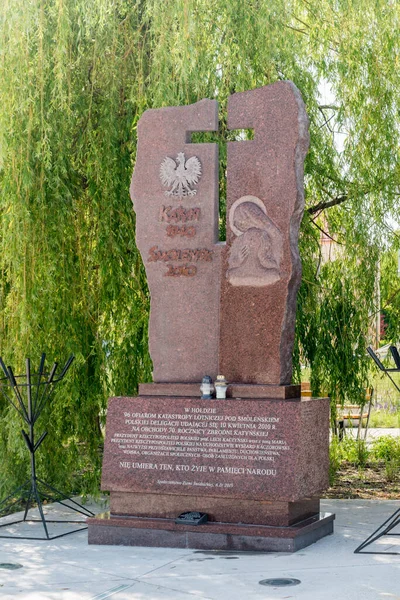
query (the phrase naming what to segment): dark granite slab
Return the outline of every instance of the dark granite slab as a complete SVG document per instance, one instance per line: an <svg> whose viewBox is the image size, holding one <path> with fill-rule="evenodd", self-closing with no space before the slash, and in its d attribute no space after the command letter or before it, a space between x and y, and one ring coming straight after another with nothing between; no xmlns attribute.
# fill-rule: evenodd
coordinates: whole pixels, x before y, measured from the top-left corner
<svg viewBox="0 0 400 600"><path fill-rule="evenodd" d="M289 527L272 527L256 525L247 525L228 523L215 523L209 522L203 525L194 526L177 524L171 519L121 518L104 514L88 520L88 544L141 546L187 548L210 550L225 550L273 552L294 552L311 544L325 536L333 533L334 514L322 514Z"/></svg>
<svg viewBox="0 0 400 600"><path fill-rule="evenodd" d="M319 498L308 498L294 502L259 500L236 498L220 498L198 495L184 495L119 492L110 492L110 508L112 516L130 516L154 518L168 518L173 519L177 515L186 511L193 510L207 513L208 521L242 523L278 526L288 526L320 513L320 505Z"/></svg>

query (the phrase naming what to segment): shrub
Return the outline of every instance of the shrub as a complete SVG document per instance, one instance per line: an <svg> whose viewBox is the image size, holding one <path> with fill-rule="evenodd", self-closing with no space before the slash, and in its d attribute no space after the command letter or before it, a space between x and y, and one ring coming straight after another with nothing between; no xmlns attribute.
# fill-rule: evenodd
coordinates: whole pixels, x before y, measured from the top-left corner
<svg viewBox="0 0 400 600"><path fill-rule="evenodd" d="M371 456L375 460L384 462L387 481L392 482L396 479L400 471L400 438L396 438L388 435L389 436L383 436L375 440L372 445Z"/></svg>

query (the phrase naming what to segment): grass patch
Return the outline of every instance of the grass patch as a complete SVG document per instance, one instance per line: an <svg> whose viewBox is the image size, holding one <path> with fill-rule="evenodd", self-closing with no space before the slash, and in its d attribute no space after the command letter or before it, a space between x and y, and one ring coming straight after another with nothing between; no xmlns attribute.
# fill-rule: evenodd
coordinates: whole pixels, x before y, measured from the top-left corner
<svg viewBox="0 0 400 600"><path fill-rule="evenodd" d="M400 438L389 436L382 436L369 444L364 441L348 437L340 441L335 437L331 440L330 449L330 468L329 473L330 487L325 496L332 498L397 498L400 486Z"/></svg>

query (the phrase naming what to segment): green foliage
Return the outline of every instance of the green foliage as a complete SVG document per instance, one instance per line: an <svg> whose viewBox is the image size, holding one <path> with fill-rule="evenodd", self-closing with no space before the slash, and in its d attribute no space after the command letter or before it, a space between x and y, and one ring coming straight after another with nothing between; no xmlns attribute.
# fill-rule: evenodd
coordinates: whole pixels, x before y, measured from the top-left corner
<svg viewBox="0 0 400 600"><path fill-rule="evenodd" d="M365 349L368 344L368 329L373 279L364 278L365 269L370 259L371 252L357 260L349 258L327 262L321 269L320 280L327 287L318 292L314 292L314 300L307 303L312 312L307 320L303 320L301 315L298 321L298 329L305 322L307 329L300 338L304 357L312 367L310 380L314 395L330 395L333 404L349 402L362 404L365 400L365 389L368 385L368 372L370 365L370 360L366 355ZM359 289L353 285L355 280L364 283Z"/></svg>
<svg viewBox="0 0 400 600"><path fill-rule="evenodd" d="M330 0L229 0L91 0L4 0L0 9L0 349L7 363L22 371L26 355L36 362L44 349L51 360L63 361L71 351L78 356L74 367L41 422L49 431L39 466L44 478L71 488L97 489L102 443L101 427L108 395L135 394L138 382L151 378L151 364L147 349L148 292L141 260L134 242L135 220L128 192L135 155L137 122L146 108L191 103L208 96L220 102L220 129L213 139L220 145L221 232L224 218L226 143L237 135L226 130L226 105L229 94L291 78L303 94L310 118L311 145L305 168L307 212L300 237L304 276L299 298L295 360L310 363L314 391L325 389L336 401L359 401L367 384L367 366L364 352L372 313L375 265L389 235L385 218L388 212L398 219L399 86L399 5L381 0L366 0L339 4ZM0 481L8 490L23 478L26 466L18 419L0 399ZM337 260L323 265L319 243L320 227L341 243ZM321 82L331 89L333 100L328 109L321 100ZM337 130L346 132L343 151L335 144Z"/></svg>
<svg viewBox="0 0 400 600"><path fill-rule="evenodd" d="M373 441L373 457L377 460L388 460L397 455L400 457L400 439L390 436L382 436Z"/></svg>
<svg viewBox="0 0 400 600"><path fill-rule="evenodd" d="M380 460L384 462L387 481L391 482L394 481L400 473L400 439L389 436L383 436L373 441L371 456L376 460Z"/></svg>
<svg viewBox="0 0 400 600"><path fill-rule="evenodd" d="M128 96L133 94L133 63L124 55L139 36L137 11L131 11L127 23L123 17L124 3L101 2L91 7L75 0L68 2L6 2L0 9L2 59L1 63L0 120L3 143L0 203L1 216L0 347L2 357L19 372L24 368L24 357L29 355L36 364L44 350L51 360L64 361L72 351L78 358L51 407L38 423L50 433L38 456L40 473L56 484L76 489L97 489L101 459L99 448L101 441L100 421L103 417L108 395L135 394L138 381L149 379L151 367L147 349L147 319L149 300L143 269L134 241L134 217L128 193L135 136L132 127L139 108ZM18 419L2 400L0 481L9 488L20 480L27 465Z"/></svg>
<svg viewBox="0 0 400 600"><path fill-rule="evenodd" d="M335 482L337 477L337 473L340 468L342 462L341 451L341 444L337 437L333 435L329 448L329 482L330 486L333 486Z"/></svg>
<svg viewBox="0 0 400 600"><path fill-rule="evenodd" d="M368 462L371 457L371 453L365 441L363 440L358 440L349 436L343 438L343 440L339 440L337 436L333 436L330 443L329 454L330 461L329 468L329 479L331 487L336 482L337 474L342 465L348 463L362 470L366 467Z"/></svg>
<svg viewBox="0 0 400 600"><path fill-rule="evenodd" d="M400 412L394 412L396 413L382 410L377 411L371 411L371 414L369 423L369 427L374 428L400 428Z"/></svg>
<svg viewBox="0 0 400 600"><path fill-rule="evenodd" d="M339 442L339 452L340 460L350 463L355 466L360 467L364 467L369 457L369 453L368 449L364 440L357 440L349 436L345 436L343 440Z"/></svg>
<svg viewBox="0 0 400 600"><path fill-rule="evenodd" d="M384 341L387 343L397 344L400 339L400 281L398 273L398 254L400 245L398 236L396 233L392 246L387 251L383 253L381 261L381 274L380 285L382 301L382 312L384 319Z"/></svg>
<svg viewBox="0 0 400 600"><path fill-rule="evenodd" d="M366 441L362 440L356 440L357 461L356 464L361 468L365 468L366 465L369 457L369 449L368 449Z"/></svg>
<svg viewBox="0 0 400 600"><path fill-rule="evenodd" d="M400 473L400 439L389 435L377 438L369 445L363 440L358 440L347 435L343 440L339 441L337 437L333 435L330 445L330 460L329 477L331 487L335 483L339 469L346 464L350 464L362 470L374 463L383 464L385 471L387 481L392 482L396 480Z"/></svg>

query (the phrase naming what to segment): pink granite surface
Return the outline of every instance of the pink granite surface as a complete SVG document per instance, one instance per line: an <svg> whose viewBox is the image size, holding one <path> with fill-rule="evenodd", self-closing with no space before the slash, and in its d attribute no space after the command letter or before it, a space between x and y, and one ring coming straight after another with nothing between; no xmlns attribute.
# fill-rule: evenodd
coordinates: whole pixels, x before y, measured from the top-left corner
<svg viewBox="0 0 400 600"><path fill-rule="evenodd" d="M291 82L285 81L230 96L228 104L228 129L254 129L254 141L229 142L227 177L227 243L223 258L221 282L221 319L219 371L229 380L245 383L268 384L290 383L292 374L292 357L297 293L301 277L301 266L298 249L298 234L304 206L303 179L303 164L308 145L308 120L300 93Z"/></svg>
<svg viewBox="0 0 400 600"><path fill-rule="evenodd" d="M139 397L135 398L113 398L109 401L103 469L102 489L111 491L203 496L291 502L316 496L328 485L328 439L329 399L275 400L213 400L207 401L189 398Z"/></svg>
<svg viewBox="0 0 400 600"><path fill-rule="evenodd" d="M227 398L239 398L244 399L249 398L272 399L300 399L300 395L301 389L299 385L257 385L233 383L229 383L227 391ZM139 385L139 396L145 396L195 397L200 398L200 383L144 383Z"/></svg>
<svg viewBox="0 0 400 600"><path fill-rule="evenodd" d="M218 243L218 148L216 144L190 144L192 131L214 131L218 129L218 107L215 101L203 100L190 106L164 108L146 111L139 121L137 155L131 188L131 195L136 215L136 240L144 263L151 296L151 308L149 328L149 344L153 367L153 379L157 382L199 382L206 373L215 378L218 368L220 270L220 255L221 247ZM171 192L172 185L164 185L160 175L161 167L166 159L178 166L178 153L183 153L186 160L198 160L202 168L197 183L190 186L194 195L165 195Z"/></svg>
<svg viewBox="0 0 400 600"><path fill-rule="evenodd" d="M200 382L203 376L221 373L230 381L242 384L291 384L296 296L302 273L298 251L298 232L303 210L303 163L308 144L308 121L299 92L291 82L279 82L272 85L230 96L228 107L228 124L231 129L255 128L254 141L228 143L227 196L227 245L218 243L218 153L216 144L190 144L190 134L194 131L213 131L218 129L218 110L216 101L204 100L190 106L172 107L146 111L139 121L137 158L131 186L131 194L136 214L136 239L146 270L151 296L149 335L150 351L154 367L153 376L154 382Z"/></svg>

